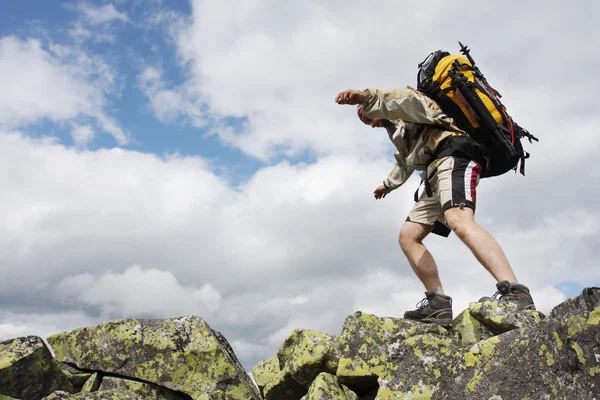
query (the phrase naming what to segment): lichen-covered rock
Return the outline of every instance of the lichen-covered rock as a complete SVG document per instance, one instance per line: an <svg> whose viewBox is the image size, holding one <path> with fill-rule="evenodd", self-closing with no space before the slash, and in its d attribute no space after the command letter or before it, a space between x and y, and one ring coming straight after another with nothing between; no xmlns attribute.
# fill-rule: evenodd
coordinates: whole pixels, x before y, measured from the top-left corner
<svg viewBox="0 0 600 400"><path fill-rule="evenodd" d="M579 296L568 299L554 308L551 312L550 316L556 320L565 321L571 316L578 315L587 319L589 317L589 313L600 306L600 288L596 287L592 287L590 288L585 288Z"/></svg>
<svg viewBox="0 0 600 400"><path fill-rule="evenodd" d="M277 356L274 356L269 359L260 362L252 369L252 374L261 394L264 396L264 390L265 386L271 382L275 381L281 372L279 365L279 360Z"/></svg>
<svg viewBox="0 0 600 400"><path fill-rule="evenodd" d="M297 329L292 332L286 339L282 346L280 346L277 356L279 363L280 369L284 369L291 374L296 381L308 389L312 381L322 372L326 372L335 373L339 357L337 352L338 338L324 333Z"/></svg>
<svg viewBox="0 0 600 400"><path fill-rule="evenodd" d="M19 399L15 399L15 398L3 395L0 395L0 400L17 400Z"/></svg>
<svg viewBox="0 0 600 400"><path fill-rule="evenodd" d="M162 388L158 386L143 382L129 380L116 377L104 377L100 385L99 390L102 391L112 390L132 392L144 399L163 400L187 400L188 397L165 388Z"/></svg>
<svg viewBox="0 0 600 400"><path fill-rule="evenodd" d="M348 388L340 384L336 376L326 373L321 373L316 378L311 385L307 394L300 400L358 400L358 396Z"/></svg>
<svg viewBox="0 0 600 400"><path fill-rule="evenodd" d="M62 391L57 391L48 396L43 398L43 400L147 400L147 399L139 396L132 392L117 390L108 390L106 391L98 391L90 393L80 393L72 394Z"/></svg>
<svg viewBox="0 0 600 400"><path fill-rule="evenodd" d="M339 359L336 374L319 373L306 394L304 387L280 370L280 361L290 356L290 352L280 351L278 356L264 362L256 369L259 385L268 381L267 376L279 374L281 380L289 379L288 384L277 386L282 390L266 398L278 400L324 398L341 399L357 397L362 400L439 399L494 399L600 399L600 305L596 306L598 292L594 288L585 290L579 298L570 299L555 308L551 319L538 312L518 310L514 305L490 301L473 304L456 318L448 330L435 325L393 318L379 317L359 312L347 317L338 344Z"/></svg>
<svg viewBox="0 0 600 400"><path fill-rule="evenodd" d="M213 330L199 317L191 316L179 318L160 320L156 319L122 320L110 322L89 328L84 328L51 336L47 340L52 347L58 360L72 364L81 369L93 370L142 380L190 395L195 399L202 399L209 395L215 398L239 399L244 400L261 398L258 391L236 357L227 341L220 333Z"/></svg>
<svg viewBox="0 0 600 400"><path fill-rule="evenodd" d="M508 332L491 339L496 342L494 346L474 352L473 349L465 354L465 369L461 376L465 382L463 398L468 399L487 398L492 395L508 398L592 399L598 395L598 379L594 375L599 363L595 356L600 343L600 332L598 325L587 324L585 328L569 337L568 328L553 321L548 321L542 324Z"/></svg>
<svg viewBox="0 0 600 400"><path fill-rule="evenodd" d="M92 373L88 372L81 371L65 363L59 363L59 367L65 375L71 384L73 388L73 392L79 392L92 375Z"/></svg>
<svg viewBox="0 0 600 400"><path fill-rule="evenodd" d="M398 350L399 346L403 346L403 340L416 335L430 333L445 336L449 335L447 330L437 325L420 323L399 318L379 317L367 313L357 312L345 319L340 339L340 358L336 375L342 383L361 396L377 387L378 378L384 375L386 370L398 368L393 363L388 363L388 356Z"/></svg>
<svg viewBox="0 0 600 400"><path fill-rule="evenodd" d="M524 311L520 309L513 303L502 303L492 300L483 302L474 302L469 305L469 311L472 316L489 330L495 334L507 332L511 330L530 326L534 326L546 320L546 316L538 311Z"/></svg>
<svg viewBox="0 0 600 400"><path fill-rule="evenodd" d="M294 330L280 347L275 361L271 359L267 363L263 363L256 373L260 382L258 384L262 389L263 394L266 399L298 399L307 392L314 379L322 372L335 373L339 357L338 352L338 337L318 332L303 330ZM295 395L289 395L293 391Z"/></svg>
<svg viewBox="0 0 600 400"><path fill-rule="evenodd" d="M102 374L98 373L93 373L90 377L84 384L81 390L82 393L88 393L93 392L98 390L102 381Z"/></svg>
<svg viewBox="0 0 600 400"><path fill-rule="evenodd" d="M29 336L0 342L0 394L16 398L37 400L57 390L74 391L65 374L62 373L42 339L36 336Z"/></svg>
<svg viewBox="0 0 600 400"><path fill-rule="evenodd" d="M464 345L452 335L437 332L414 335L391 345L388 350L388 367L379 376L379 385L378 398L404 398L408 399L431 398L439 395L445 381L450 379L456 372L453 366L460 355ZM393 397L400 393L404 397Z"/></svg>
<svg viewBox="0 0 600 400"><path fill-rule="evenodd" d="M450 331L465 345L474 343L488 338L494 335L493 333L472 316L469 310L465 310L457 316L452 322Z"/></svg>

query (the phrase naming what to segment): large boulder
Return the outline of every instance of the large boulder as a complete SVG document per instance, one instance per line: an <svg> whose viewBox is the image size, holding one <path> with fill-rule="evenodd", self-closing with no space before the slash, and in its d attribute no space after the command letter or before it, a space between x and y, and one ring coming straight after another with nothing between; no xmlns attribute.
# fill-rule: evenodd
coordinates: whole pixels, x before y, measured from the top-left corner
<svg viewBox="0 0 600 400"><path fill-rule="evenodd" d="M50 336L47 340L52 347L58 360L70 364L79 369L90 370L139 380L186 394L195 399L208 399L209 397L246 400L253 399L259 400L260 396L256 388L236 357L226 339L219 333L214 331L202 318L191 316L172 319L126 319L110 322L93 327L79 329Z"/></svg>
<svg viewBox="0 0 600 400"><path fill-rule="evenodd" d="M34 336L29 336L0 342L0 395L22 399L37 400L57 390L72 392L73 388L66 375L61 371L48 348L40 337Z"/></svg>

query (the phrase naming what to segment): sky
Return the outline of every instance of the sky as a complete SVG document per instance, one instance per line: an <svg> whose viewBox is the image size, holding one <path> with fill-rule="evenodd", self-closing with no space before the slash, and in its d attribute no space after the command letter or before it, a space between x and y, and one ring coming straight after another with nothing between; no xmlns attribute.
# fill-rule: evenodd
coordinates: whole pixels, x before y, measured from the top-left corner
<svg viewBox="0 0 600 400"><path fill-rule="evenodd" d="M537 306L544 314L585 287L600 286L600 212L598 111L600 52L593 50L600 41L600 4L595 0L528 2L510 0L496 3L382 0L378 2L329 0L294 2L271 0L117 0L81 1L19 0L0 3L0 340L29 335L47 335L121 318L169 318L195 314L225 335L246 369L274 355L288 334L297 327L339 335L345 318L358 310L382 316L400 317L424 297L424 289L402 254L396 239L420 180L416 176L384 199L375 201L372 194L393 167L393 148L384 131L360 124L354 108L335 104L335 94L346 89L416 86L417 65L433 50L459 51L458 40L470 46L473 57L492 85L502 93L505 106L516 121L540 139L536 144L523 143L529 153L525 177L511 173L479 182L476 220L500 242L520 282L529 286ZM424 241L437 261L445 292L452 296L455 317L471 302L495 292L495 282L454 234L447 238L429 237Z"/></svg>

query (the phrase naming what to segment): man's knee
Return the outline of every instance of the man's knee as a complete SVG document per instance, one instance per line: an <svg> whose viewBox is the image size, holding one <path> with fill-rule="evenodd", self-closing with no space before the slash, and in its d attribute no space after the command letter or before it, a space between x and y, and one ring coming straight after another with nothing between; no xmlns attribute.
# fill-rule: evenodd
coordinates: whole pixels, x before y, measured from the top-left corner
<svg viewBox="0 0 600 400"><path fill-rule="evenodd" d="M444 216L446 220L449 227L460 237L466 234L469 229L475 224L474 217L474 210L470 208L452 207L445 211Z"/></svg>
<svg viewBox="0 0 600 400"><path fill-rule="evenodd" d="M407 220L403 225L401 229L399 234L398 241L402 249L406 252L411 246L415 244L422 243L422 241L427 235L431 231L432 227L427 225Z"/></svg>

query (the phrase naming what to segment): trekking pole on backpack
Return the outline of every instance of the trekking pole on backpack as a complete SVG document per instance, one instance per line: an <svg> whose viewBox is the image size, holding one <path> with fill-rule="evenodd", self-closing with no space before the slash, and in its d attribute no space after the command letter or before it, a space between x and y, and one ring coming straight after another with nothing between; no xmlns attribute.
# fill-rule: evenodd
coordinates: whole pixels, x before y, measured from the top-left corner
<svg viewBox="0 0 600 400"><path fill-rule="evenodd" d="M494 144L499 148L504 149L503 153L507 159L517 157L517 152L513 144L504 133L505 129L508 134L512 134L497 123L488 111L486 106L476 94L471 82L462 74L457 72L463 67L456 59L453 64L453 68L449 71L449 75L452 79L453 84L460 93L465 99L470 107L475 111L479 121L488 131L494 133L490 136Z"/></svg>

